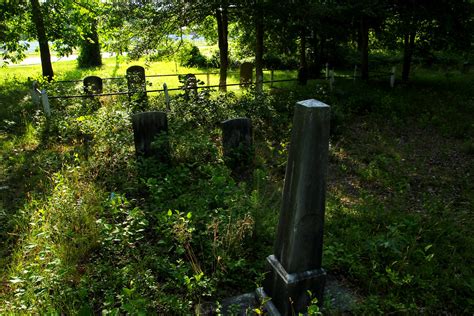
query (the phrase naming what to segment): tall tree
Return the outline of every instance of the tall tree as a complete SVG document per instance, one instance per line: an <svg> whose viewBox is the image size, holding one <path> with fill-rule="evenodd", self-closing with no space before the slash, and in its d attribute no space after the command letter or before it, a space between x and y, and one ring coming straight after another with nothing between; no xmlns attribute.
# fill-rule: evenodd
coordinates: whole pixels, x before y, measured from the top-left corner
<svg viewBox="0 0 474 316"><path fill-rule="evenodd" d="M31 0L27 2L21 1L14 5L7 2L0 5L0 12L4 18L0 21L0 45L4 59L13 62L18 62L25 57L24 52L28 49L28 45L25 41L37 40L39 44L43 76L51 80L54 76L51 60L50 43L53 43L52 48L61 56L72 54L74 48L78 47L81 41L85 37L92 43L91 35L95 29L95 24L90 22L89 18L93 16L90 12L83 9L87 7L98 6L99 1L83 0Z"/></svg>
<svg viewBox="0 0 474 316"><path fill-rule="evenodd" d="M78 59L78 67L81 68L97 67L102 65L101 48L99 40L98 27L99 19L103 14L102 10L103 6L98 0L90 0L84 1L75 1L71 2L73 11L76 15L76 20L83 21L79 26L81 30L81 36L77 45L80 47L80 53Z"/></svg>
<svg viewBox="0 0 474 316"><path fill-rule="evenodd" d="M41 7L38 0L31 0L31 7L32 19L35 26L37 38L39 44L40 50L40 55L42 68L42 72L43 76L48 78L49 82L53 77L53 72L51 60L51 56L49 48L48 40L45 29Z"/></svg>
<svg viewBox="0 0 474 316"><path fill-rule="evenodd" d="M79 68L85 68L101 66L102 65L102 61L99 37L97 30L97 20L93 18L89 20L90 27L90 31L85 34L84 38L81 42L80 47L80 53L78 57L78 64Z"/></svg>
<svg viewBox="0 0 474 316"><path fill-rule="evenodd" d="M218 33L218 41L219 51L220 67L219 90L222 91L226 91L226 84L228 64L228 22L228 3L224 0L219 7L215 8L215 15L217 23Z"/></svg>
<svg viewBox="0 0 474 316"><path fill-rule="evenodd" d="M255 20L255 58L256 80L256 88L257 92L261 92L263 88L263 64L264 42L264 20L263 13L264 9L262 6L261 0L256 0L255 5L255 14L254 12Z"/></svg>

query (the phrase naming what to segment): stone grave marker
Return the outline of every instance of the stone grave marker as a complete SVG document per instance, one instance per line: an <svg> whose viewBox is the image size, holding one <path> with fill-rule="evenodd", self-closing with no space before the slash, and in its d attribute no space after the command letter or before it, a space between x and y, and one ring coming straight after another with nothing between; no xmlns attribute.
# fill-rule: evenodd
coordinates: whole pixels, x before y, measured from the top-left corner
<svg viewBox="0 0 474 316"><path fill-rule="evenodd" d="M129 98L129 102L136 104L135 109L143 111L147 108L148 102L146 88L146 84L145 69L140 66L130 66L126 71L127 84L129 93L128 94Z"/></svg>
<svg viewBox="0 0 474 316"><path fill-rule="evenodd" d="M154 111L152 112L143 112L132 115L132 122L134 134L134 143L137 156L147 158L154 157L163 162L168 162L170 150L169 144L166 138L156 138L160 136L167 136L168 128L167 116L165 112Z"/></svg>
<svg viewBox="0 0 474 316"><path fill-rule="evenodd" d="M311 300L307 292L309 289L322 305L326 273L322 268L323 230L325 207L326 177L328 159L330 110L329 106L316 100L311 99L296 103L288 162L286 172L282 204L274 249L274 253L266 258L269 271L263 283L263 288L259 288L257 292L261 300L271 297L265 308L272 314L291 315L305 312Z"/></svg>
<svg viewBox="0 0 474 316"><path fill-rule="evenodd" d="M84 98L83 106L87 106L90 110L94 111L100 108L100 102L98 99L94 99L93 94L101 94L103 91L103 82L101 78L96 76L88 76L83 79L83 90L85 94L89 96L85 99Z"/></svg>
<svg viewBox="0 0 474 316"><path fill-rule="evenodd" d="M253 148L252 125L251 120L247 118L237 118L223 121L221 126L222 130L222 137L224 160L227 166L232 170L234 175L238 175L245 178L252 170L253 160Z"/></svg>
<svg viewBox="0 0 474 316"><path fill-rule="evenodd" d="M252 84L253 80L253 64L249 62L245 62L240 65L240 86L243 87L248 87Z"/></svg>
<svg viewBox="0 0 474 316"><path fill-rule="evenodd" d="M88 76L83 79L83 87L84 93L88 95L95 94L101 94L103 91L103 82L101 78L97 76Z"/></svg>

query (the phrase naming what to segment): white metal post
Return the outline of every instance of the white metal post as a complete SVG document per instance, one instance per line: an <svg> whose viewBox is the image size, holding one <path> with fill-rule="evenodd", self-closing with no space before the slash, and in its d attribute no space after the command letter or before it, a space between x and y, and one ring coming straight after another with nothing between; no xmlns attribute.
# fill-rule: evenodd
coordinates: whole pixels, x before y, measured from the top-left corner
<svg viewBox="0 0 474 316"><path fill-rule="evenodd" d="M390 79L390 84L391 88L393 88L395 83L395 72L396 68L394 67L392 67Z"/></svg>
<svg viewBox="0 0 474 316"><path fill-rule="evenodd" d="M45 89L44 89L42 90L41 91L41 103L42 101L44 111L46 116L49 117L50 117L51 113L50 108L49 101L47 93Z"/></svg>
<svg viewBox="0 0 474 316"><path fill-rule="evenodd" d="M329 81L330 85L330 90L332 91L334 87L335 78L334 75L334 70L330 70L330 77Z"/></svg>
<svg viewBox="0 0 474 316"><path fill-rule="evenodd" d="M166 82L165 84L164 82L163 87L165 96L165 100L166 108L169 113L170 110L170 99L168 90Z"/></svg>

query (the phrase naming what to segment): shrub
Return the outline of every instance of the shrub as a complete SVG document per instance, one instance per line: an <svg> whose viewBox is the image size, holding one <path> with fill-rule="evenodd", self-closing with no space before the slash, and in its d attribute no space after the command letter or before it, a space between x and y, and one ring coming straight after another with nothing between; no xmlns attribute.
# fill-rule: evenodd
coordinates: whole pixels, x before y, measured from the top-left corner
<svg viewBox="0 0 474 316"><path fill-rule="evenodd" d="M197 67L204 68L208 66L208 62L205 56L202 55L198 47L187 42L185 42L182 46L178 54L178 59L181 65L187 67Z"/></svg>

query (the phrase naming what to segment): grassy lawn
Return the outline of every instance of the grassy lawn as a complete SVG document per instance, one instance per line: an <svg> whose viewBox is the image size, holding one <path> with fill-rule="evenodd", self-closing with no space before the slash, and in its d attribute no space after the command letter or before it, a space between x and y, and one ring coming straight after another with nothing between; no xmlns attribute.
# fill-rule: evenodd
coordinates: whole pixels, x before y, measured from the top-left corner
<svg viewBox="0 0 474 316"><path fill-rule="evenodd" d="M124 78L126 73L126 69L134 65L144 66L147 75L182 74L193 73L198 74L197 78L202 81L204 85L208 85L206 72L210 72L209 81L209 85L219 85L218 69L206 69L190 68L184 67L173 61L163 62L146 62L145 60L129 61L124 57L120 57L103 58L103 66L98 68L85 70L76 68L77 61L60 61L52 63L56 81L71 80L80 80L88 76L94 75L103 78ZM4 85L13 80L23 81L29 78L39 78L41 75L41 65L15 65L8 67L0 68L0 77L4 79ZM165 77L153 77L147 78L148 86L147 90L155 90L163 88L163 83L167 84L168 88L177 88L183 84L180 84L177 76L169 76ZM275 80L282 79L294 78L296 72L288 71L275 71ZM229 71L227 83L232 84L239 83L239 72L237 68ZM56 84L69 90L77 92L81 90L80 84L62 83ZM116 85L112 85L118 81L108 80L104 82L104 89L110 93ZM264 71L264 80L270 80L270 71ZM229 90L234 90L238 91L239 87L229 87ZM275 83L277 86L282 84Z"/></svg>
<svg viewBox="0 0 474 316"><path fill-rule="evenodd" d="M170 128L169 138L173 160L169 165L135 159L128 101L123 97L102 98L100 110L91 111L88 103L80 100L56 100L52 103L53 113L49 122L32 103L27 91L26 78L39 76L40 66L1 68L0 126L0 313L67 314L127 313L134 314L189 314L232 295L252 291L262 281L265 257L271 254L283 185L294 102L314 97L331 105L332 116L323 266L333 276L356 293L358 303L353 312L357 314L474 314L473 238L474 168L474 75L417 69L411 83L390 89L387 80L364 83L338 79L331 93L325 81L311 81L304 88L292 82L279 84L280 89L259 95L239 90L186 101L178 92L174 95L168 116ZM234 179L223 161L219 125L222 120L241 116L251 117L255 131L255 156L253 176L243 183ZM130 64L109 57L101 69L81 71L74 68L75 62L58 62L53 65L58 80L76 80L92 74L107 77L122 77ZM177 68L173 62L139 63L145 65L147 74L203 72L198 69ZM150 95L150 110L162 110L164 106L162 95ZM150 89L160 89L164 78L152 78ZM276 79L292 77L295 73L277 72ZM66 93L78 88L64 86L53 92ZM121 82L105 89L120 89L125 88ZM165 76L169 88L179 84ZM211 84L218 84L218 75L211 75ZM238 75L231 75L228 83L238 82ZM331 306L326 302L326 312L331 315Z"/></svg>

